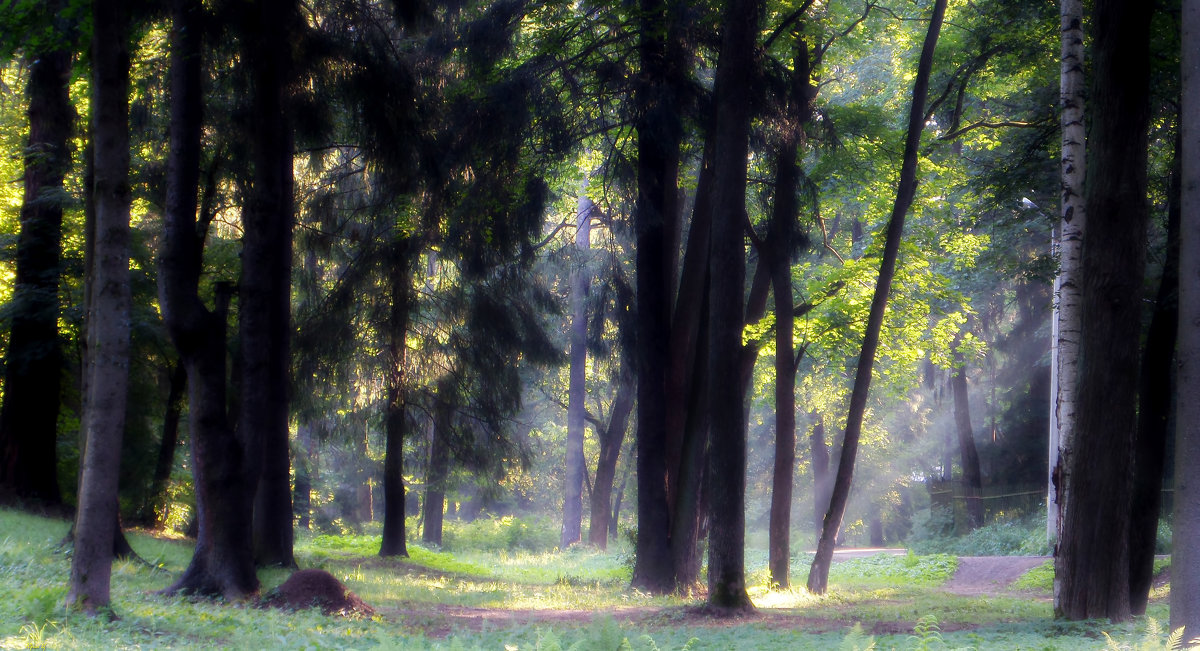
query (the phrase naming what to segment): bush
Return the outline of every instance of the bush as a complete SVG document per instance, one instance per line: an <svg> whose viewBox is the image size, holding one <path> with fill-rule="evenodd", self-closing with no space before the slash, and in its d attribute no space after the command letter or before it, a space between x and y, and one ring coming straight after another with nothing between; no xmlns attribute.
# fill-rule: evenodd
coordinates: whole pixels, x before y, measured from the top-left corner
<svg viewBox="0 0 1200 651"><path fill-rule="evenodd" d="M513 516L504 516L499 518L481 519L470 522L448 520L443 523L443 549L455 551L476 550L474 551L514 551L545 552L557 548L559 541L557 527L547 518L524 519Z"/></svg>
<svg viewBox="0 0 1200 651"><path fill-rule="evenodd" d="M984 526L959 537L938 533L945 530L932 518L917 522L909 546L917 554L943 553L959 556L1003 556L1014 555L1037 556L1048 555L1051 550L1046 535L1046 520L1044 515L1016 519L1000 520Z"/></svg>

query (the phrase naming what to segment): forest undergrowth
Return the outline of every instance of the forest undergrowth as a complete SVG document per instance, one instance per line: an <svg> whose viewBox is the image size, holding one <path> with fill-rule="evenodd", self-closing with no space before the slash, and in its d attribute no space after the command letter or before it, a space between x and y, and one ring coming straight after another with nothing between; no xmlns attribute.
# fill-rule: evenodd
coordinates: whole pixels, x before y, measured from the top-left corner
<svg viewBox="0 0 1200 651"><path fill-rule="evenodd" d="M113 618L91 618L67 613L63 607L70 553L60 545L70 523L0 509L0 648L236 648L556 649L1099 649L1111 644L1128 649L1167 648L1158 623L1167 621L1165 589L1158 590L1147 617L1127 625L1053 620L1044 567L985 597L952 595L939 588L954 575L958 558L945 554L880 554L835 563L827 596L815 596L800 588L778 590L767 585L766 550L750 549L747 554L748 579L757 614L720 620L699 612L700 598L649 596L629 588L628 550L620 543L607 553L584 547L559 552L487 543L490 534L475 533L477 548L431 549L410 542L410 559L378 558L379 535L300 535L295 548L299 567L326 569L376 610L372 618L324 616L318 610L284 611L185 597L167 597L156 594L184 569L191 553L189 541L132 531L130 541L142 560L118 560L113 571ZM792 559L793 585L801 586L811 558L799 550ZM260 570L263 593L285 581L289 570ZM500 535L508 535L513 522L490 525Z"/></svg>

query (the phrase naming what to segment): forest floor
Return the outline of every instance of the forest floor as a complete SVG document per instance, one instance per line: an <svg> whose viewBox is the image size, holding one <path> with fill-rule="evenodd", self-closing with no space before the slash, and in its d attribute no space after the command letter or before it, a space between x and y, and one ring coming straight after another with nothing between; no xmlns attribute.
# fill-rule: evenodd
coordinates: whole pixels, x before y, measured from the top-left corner
<svg viewBox="0 0 1200 651"><path fill-rule="evenodd" d="M118 561L112 577L114 619L90 618L64 610L70 556L59 547L70 522L0 509L0 648L362 648L438 650L667 649L771 650L854 648L1101 649L1108 633L1127 649L1161 636L1158 622L1167 622L1167 578L1161 570L1154 585L1149 617L1122 624L1056 621L1050 604L1052 569L1045 557L959 557L894 549L838 550L826 595L811 595L803 586L812 555L798 550L791 559L791 589L770 586L765 548L747 549L747 589L756 609L724 618L703 608L704 595L674 596L652 595L630 588L631 553L624 543L606 552L584 547L536 552L468 546L450 550L409 544L410 558L379 558L379 534L301 535L296 542L297 561L304 570L262 569L262 599L240 604L158 594L189 563L192 543L151 532L128 531L132 545L145 561ZM516 524L499 523L497 532L509 534Z"/></svg>
<svg viewBox="0 0 1200 651"><path fill-rule="evenodd" d="M434 637L445 637L462 630L479 631L523 625L582 626L592 624L601 618L611 618L623 625L645 627L677 627L722 628L752 624L768 628L788 629L797 628L816 633L844 630L847 622L842 616L816 617L801 614L794 608L762 608L721 618L699 606L655 606L645 605L596 609L497 608L453 606L442 604L406 604L402 606L377 608L379 614L393 619L419 623L425 634ZM958 557L958 565L953 577L939 588L948 596L971 597L1013 597L1048 603L1052 596L1044 590L1014 587L1014 583L1027 572L1046 563L1050 556L981 556L977 557ZM916 618L865 622L864 630L873 635L913 632ZM881 555L904 556L907 550L887 548L838 549L833 562L870 558ZM971 625L948 622L940 626L943 631L970 630ZM412 567L427 573L426 568Z"/></svg>

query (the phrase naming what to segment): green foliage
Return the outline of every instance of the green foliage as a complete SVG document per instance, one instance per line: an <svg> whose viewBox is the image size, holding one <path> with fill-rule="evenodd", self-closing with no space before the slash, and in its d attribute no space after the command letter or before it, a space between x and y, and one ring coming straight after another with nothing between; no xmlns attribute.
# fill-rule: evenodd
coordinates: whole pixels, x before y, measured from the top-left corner
<svg viewBox="0 0 1200 651"><path fill-rule="evenodd" d="M867 581L892 584L929 586L939 585L952 577L957 568L957 557L946 554L915 555L912 551L904 555L898 555L883 553L868 557L851 559L837 562L831 566L830 580L842 582L860 582Z"/></svg>
<svg viewBox="0 0 1200 651"><path fill-rule="evenodd" d="M1180 627L1171 632L1164 629L1154 617L1147 617L1145 634L1139 639L1122 643L1115 640L1105 631L1104 636L1106 641L1105 650L1110 651L1174 651L1185 650L1189 651L1200 649L1200 637L1195 638L1184 644L1184 628Z"/></svg>
<svg viewBox="0 0 1200 651"><path fill-rule="evenodd" d="M471 550L482 551L510 551L545 552L556 548L559 542L549 518L522 518L509 515L498 518L483 518L470 522L447 520L443 525L443 547L448 550L459 551Z"/></svg>
<svg viewBox="0 0 1200 651"><path fill-rule="evenodd" d="M841 642L839 646L839 651L874 651L876 648L876 641L874 637L866 635L863 631L861 623L856 622L851 630Z"/></svg>
<svg viewBox="0 0 1200 651"><path fill-rule="evenodd" d="M616 580L610 572L623 571L618 555L576 547L566 552L514 555L496 552L434 552L412 544L409 559L378 559L378 536L300 536L296 551L301 567L322 566L383 614L368 620L348 620L309 610L290 612L251 608L243 605L155 594L187 566L191 552L187 541L162 540L130 531L132 547L151 563L119 562L113 568L114 621L65 613L62 604L70 561L57 547L69 523L0 509L0 647L95 648L254 648L507 649L759 649L772 650L854 648L1096 649L1102 633L1095 622L1058 622L1047 604L1024 598L974 598L949 595L937 589L937 579L952 571L945 559L902 556L834 564L829 595L819 598L799 589L790 604L773 604L774 593L754 597L762 614L781 626L702 618L685 608L699 603L677 597L651 597L628 589L628 573ZM444 616L464 609L491 608L498 614L481 626L460 626ZM1134 649L1149 636L1143 628L1127 625L1107 628L1113 640ZM264 593L284 581L287 570L260 571ZM901 633L866 635L863 630L875 621ZM1152 603L1153 617L1165 617L1165 607ZM891 578L871 579L872 571Z"/></svg>
<svg viewBox="0 0 1200 651"><path fill-rule="evenodd" d="M908 542L911 549L918 553L942 553L960 556L1001 556L1005 555L1036 556L1047 555L1050 551L1045 532L1046 528L1044 515L1017 519L1001 519L974 530L960 537L946 535L946 528L940 525L936 515L916 524L912 538Z"/></svg>
<svg viewBox="0 0 1200 651"><path fill-rule="evenodd" d="M1048 592L1053 589L1054 569L1054 564L1052 559L1045 563L1029 570L1017 579L1012 585L1013 588L1024 590L1039 590Z"/></svg>

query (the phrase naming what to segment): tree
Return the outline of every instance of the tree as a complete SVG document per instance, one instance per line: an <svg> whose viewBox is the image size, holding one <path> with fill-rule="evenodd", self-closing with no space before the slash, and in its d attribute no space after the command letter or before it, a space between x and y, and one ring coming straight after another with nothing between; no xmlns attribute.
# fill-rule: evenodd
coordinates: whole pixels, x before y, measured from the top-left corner
<svg viewBox="0 0 1200 651"><path fill-rule="evenodd" d="M984 525L984 514L983 503L981 499L982 481L979 456L975 443L972 429L965 361L961 352L956 350L954 354L956 365L950 380L953 395L955 427L957 434L965 493L969 528L974 529Z"/></svg>
<svg viewBox="0 0 1200 651"><path fill-rule="evenodd" d="M882 262L872 301L851 397L840 458L829 505L823 524L822 531L807 583L808 590L820 594L825 594L834 547L845 512L870 384L875 355L878 348L883 319L894 274L906 214L915 196L917 183L916 176L920 139L925 122L925 106L934 54L946 7L946 0L935 0L928 29L922 48L913 90L901 171L895 201L888 224Z"/></svg>
<svg viewBox="0 0 1200 651"><path fill-rule="evenodd" d="M199 294L205 241L214 215L208 200L197 213L203 118L202 74L203 70L203 7L199 0L176 0L172 6L169 145L166 202L158 279L163 318L186 372L188 384L189 429L196 501L197 538L194 553L187 569L166 591L220 596L235 601L257 592L258 584L251 541L253 480L248 447L231 425L227 404L226 365L227 314L232 287L218 284L213 309L207 309Z"/></svg>
<svg viewBox="0 0 1200 651"><path fill-rule="evenodd" d="M291 80L290 48L279 46L298 37L296 4L291 0L259 0L248 10L242 44L250 67L252 95L248 136L253 167L252 188L243 212L242 275L239 283L241 386L239 432L250 444L251 455L261 455L261 463L254 505L253 525L255 560L260 565L294 566L289 453L289 419L288 402L293 195L293 151L287 90Z"/></svg>
<svg viewBox="0 0 1200 651"><path fill-rule="evenodd" d="M29 75L26 88L29 135L24 155L23 191L10 331L4 367L4 395L0 421L0 493L49 505L60 504L56 448L62 356L58 339L60 258L65 176L70 167L73 111L68 95L72 57L71 36L75 30L64 15L65 1L44 2L38 14L54 27L28 45Z"/></svg>
<svg viewBox="0 0 1200 651"><path fill-rule="evenodd" d="M1132 1L1102 0L1095 5L1094 75L1091 94L1092 126L1088 141L1087 240L1081 263L1082 281L1080 359L1076 425L1078 434L1071 454L1068 493L1070 501L1055 558L1056 575L1062 580L1055 608L1057 614L1072 619L1106 617L1118 622L1129 618L1129 542L1131 479L1128 466L1136 425L1142 278L1144 271L1147 214L1148 82L1150 19L1154 9Z"/></svg>
<svg viewBox="0 0 1200 651"><path fill-rule="evenodd" d="M97 0L92 8L93 119L95 210L94 281L87 319L88 345L88 392L85 417L86 440L75 524L75 539L67 603L92 615L109 606L114 529L118 520L117 497L121 442L125 425L126 391L128 383L131 298L129 272L130 215L128 98L130 10L122 0Z"/></svg>
<svg viewBox="0 0 1200 651"><path fill-rule="evenodd" d="M407 428L405 370L406 356L406 335L408 330L412 299L411 242L406 238L396 238L389 266L390 294L387 355L388 363L386 379L384 485L384 525L380 551L381 556L407 556L405 524L405 492L403 472L403 448Z"/></svg>
<svg viewBox="0 0 1200 651"><path fill-rule="evenodd" d="M715 79L714 191L710 266L708 396L711 424L708 475L709 515L708 606L724 609L753 609L746 591L744 559L745 533L745 507L746 421L740 383L728 381L741 375L743 314L729 307L744 304L745 253L743 231L751 107L754 95L756 39L764 5L756 0L728 0L723 13L724 32Z"/></svg>
<svg viewBox="0 0 1200 651"><path fill-rule="evenodd" d="M1200 630L1200 549L1194 543L1200 536L1200 478L1194 470L1200 466L1200 402L1186 397L1200 395L1200 50L1196 46L1200 41L1200 3L1187 2L1182 4L1182 86L1181 121L1182 209L1180 235L1179 325L1177 355L1177 390L1175 464L1175 504L1172 539L1172 567L1170 605L1171 628L1185 627L1185 638L1193 638Z"/></svg>
<svg viewBox="0 0 1200 651"><path fill-rule="evenodd" d="M637 426L638 527L632 585L654 593L670 593L676 584L670 532L671 523L665 480L667 473L666 373L668 344L670 340L670 282L667 271L669 233L678 217L677 183L682 132L674 94L683 60L679 19L680 3L669 0L640 0L638 53L641 70L639 85L634 91L637 112L637 202L633 218L636 241L637 353Z"/></svg>
<svg viewBox="0 0 1200 651"><path fill-rule="evenodd" d="M569 282L571 316L566 461L566 478L560 548L564 549L581 539L583 481L585 472L584 443L586 407L587 323L587 298L591 279L586 268L586 255L590 245L590 225L592 217L592 202L586 195L586 181L577 204L575 250L578 259L573 261Z"/></svg>
<svg viewBox="0 0 1200 651"><path fill-rule="evenodd" d="M1084 43L1082 23L1083 13L1081 0L1063 0L1060 4L1061 28L1060 89L1061 157L1061 219L1057 231L1059 269L1054 281L1055 303L1053 317L1051 384L1052 390L1049 461L1048 532L1056 542L1061 536L1061 527L1068 501L1070 457L1075 437L1076 388L1078 379L1081 287L1080 266L1087 211L1083 193L1086 168L1086 152ZM1059 580L1056 576L1055 591L1060 590Z"/></svg>
<svg viewBox="0 0 1200 651"><path fill-rule="evenodd" d="M1166 251L1153 312L1146 333L1138 384L1138 415L1131 500L1130 549L1130 592L1131 614L1138 616L1145 614L1154 575L1154 563L1162 504L1162 497L1170 424L1174 363L1178 324L1180 193L1180 158L1179 134L1177 130L1174 158L1168 183Z"/></svg>

